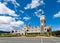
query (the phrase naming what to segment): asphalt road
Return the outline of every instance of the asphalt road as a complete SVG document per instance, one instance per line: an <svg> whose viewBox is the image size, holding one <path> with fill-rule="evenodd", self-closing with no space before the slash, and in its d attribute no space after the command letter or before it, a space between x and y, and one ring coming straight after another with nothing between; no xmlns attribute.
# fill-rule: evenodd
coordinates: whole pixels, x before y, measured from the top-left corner
<svg viewBox="0 0 60 43"><path fill-rule="evenodd" d="M60 38L12 38L8 37L10 38L5 37L4 38L0 38L0 43L60 43Z"/></svg>

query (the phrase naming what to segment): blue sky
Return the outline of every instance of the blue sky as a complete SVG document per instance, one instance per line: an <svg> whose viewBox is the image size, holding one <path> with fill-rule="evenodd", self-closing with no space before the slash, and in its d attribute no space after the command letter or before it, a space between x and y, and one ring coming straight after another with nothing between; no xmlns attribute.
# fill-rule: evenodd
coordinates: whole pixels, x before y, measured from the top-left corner
<svg viewBox="0 0 60 43"><path fill-rule="evenodd" d="M20 29L25 26L29 24L30 24L31 27L38 26L40 26L40 18L39 18L43 10L45 17L46 15L46 25L50 25L52 28L52 30L60 30L60 0L51 0L53 1L49 0L0 0L0 30L2 30L7 31L5 30L9 31L15 29L13 28Z"/></svg>

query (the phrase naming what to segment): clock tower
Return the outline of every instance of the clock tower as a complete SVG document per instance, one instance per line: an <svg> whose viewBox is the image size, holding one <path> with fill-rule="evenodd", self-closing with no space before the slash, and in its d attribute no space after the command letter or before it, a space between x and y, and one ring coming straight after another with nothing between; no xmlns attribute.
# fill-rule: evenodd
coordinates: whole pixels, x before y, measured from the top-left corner
<svg viewBox="0 0 60 43"><path fill-rule="evenodd" d="M44 31L44 30L46 19L44 14L41 14L40 19L40 20L41 32L42 34Z"/></svg>

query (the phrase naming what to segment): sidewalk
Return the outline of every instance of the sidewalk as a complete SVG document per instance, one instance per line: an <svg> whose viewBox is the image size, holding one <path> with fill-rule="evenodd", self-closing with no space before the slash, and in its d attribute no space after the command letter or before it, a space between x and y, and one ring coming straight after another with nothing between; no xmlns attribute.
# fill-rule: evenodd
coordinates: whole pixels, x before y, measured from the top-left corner
<svg viewBox="0 0 60 43"><path fill-rule="evenodd" d="M14 38L57 38L52 36L49 37L45 36L41 36L31 37L22 36L18 37L11 37Z"/></svg>

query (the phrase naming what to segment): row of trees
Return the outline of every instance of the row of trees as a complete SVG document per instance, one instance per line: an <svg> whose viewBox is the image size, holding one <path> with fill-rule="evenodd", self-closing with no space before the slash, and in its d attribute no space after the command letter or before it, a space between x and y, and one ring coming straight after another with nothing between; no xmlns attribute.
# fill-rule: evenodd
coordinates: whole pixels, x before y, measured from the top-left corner
<svg viewBox="0 0 60 43"><path fill-rule="evenodd" d="M24 35L30 37L41 36L49 36L47 37L53 36L60 37L60 30L56 30L58 31L54 31L43 33L31 33ZM12 37L23 36L19 34L15 34L7 33L0 33L0 37Z"/></svg>
<svg viewBox="0 0 60 43"><path fill-rule="evenodd" d="M55 30L57 31L52 31L52 36L55 36L60 37L60 30Z"/></svg>

